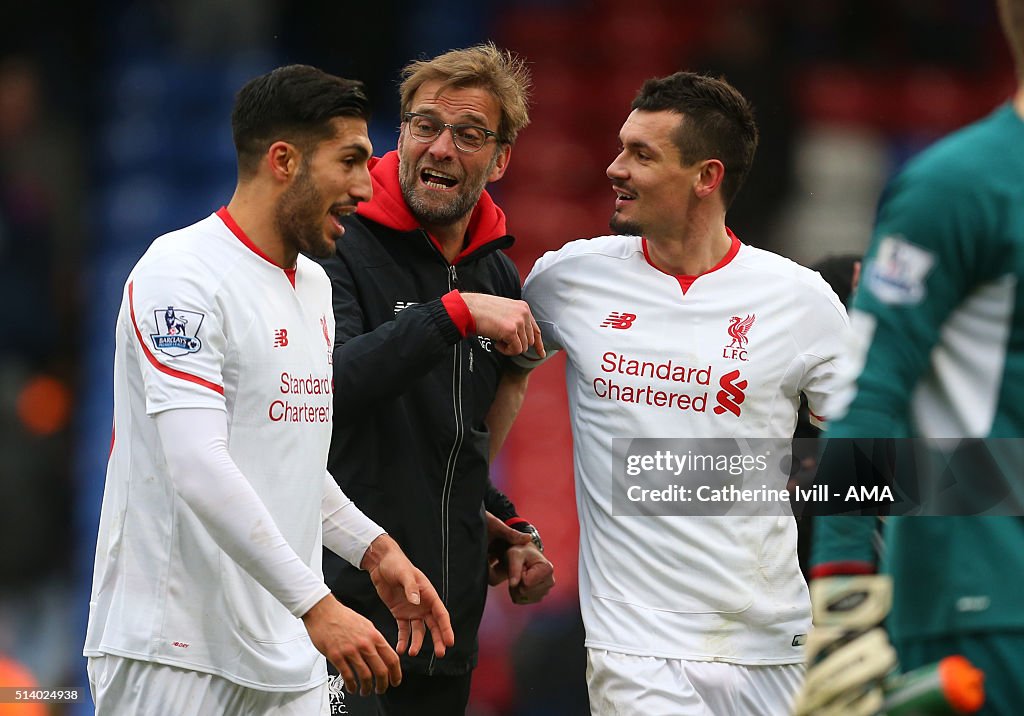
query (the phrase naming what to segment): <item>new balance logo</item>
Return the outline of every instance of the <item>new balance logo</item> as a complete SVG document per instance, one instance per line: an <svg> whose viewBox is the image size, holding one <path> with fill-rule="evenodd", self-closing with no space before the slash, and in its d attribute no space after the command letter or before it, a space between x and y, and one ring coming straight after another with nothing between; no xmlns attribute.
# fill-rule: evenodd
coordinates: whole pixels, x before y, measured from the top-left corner
<svg viewBox="0 0 1024 716"><path fill-rule="evenodd" d="M287 329L282 328L274 330L274 348L285 347L289 344Z"/></svg>
<svg viewBox="0 0 1024 716"><path fill-rule="evenodd" d="M608 316L600 325L600 327L605 327L624 330L630 328L637 317L635 314L627 313L622 313L613 311Z"/></svg>
<svg viewBox="0 0 1024 716"><path fill-rule="evenodd" d="M715 414L721 415L728 411L739 418L741 412L740 405L745 399L744 391L748 385L747 380L737 380L740 376L739 370L733 370L723 375L718 383L722 389L715 395L718 403L714 408Z"/></svg>

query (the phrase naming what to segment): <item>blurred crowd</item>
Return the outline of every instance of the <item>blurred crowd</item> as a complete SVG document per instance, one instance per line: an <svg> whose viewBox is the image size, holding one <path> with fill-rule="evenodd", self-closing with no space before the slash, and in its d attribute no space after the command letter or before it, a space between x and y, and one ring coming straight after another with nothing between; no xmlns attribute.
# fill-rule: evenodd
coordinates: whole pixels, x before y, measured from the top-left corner
<svg viewBox="0 0 1024 716"><path fill-rule="evenodd" d="M76 644L70 620L71 530L74 495L71 477L72 409L81 339L89 335L88 308L79 304L76 275L86 236L82 229L81 142L74 126L52 111L46 102L47 87L41 65L29 55L12 55L0 59L0 294L6 317L0 337L0 542L5 547L0 553L0 652L17 654L41 678L61 680L69 675L59 669L70 664L64 654Z"/></svg>

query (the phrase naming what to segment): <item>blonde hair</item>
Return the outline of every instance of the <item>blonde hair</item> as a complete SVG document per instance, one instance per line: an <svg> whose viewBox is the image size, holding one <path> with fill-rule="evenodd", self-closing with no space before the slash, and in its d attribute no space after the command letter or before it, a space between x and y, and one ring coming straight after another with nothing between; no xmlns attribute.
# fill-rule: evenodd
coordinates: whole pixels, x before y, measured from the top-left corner
<svg viewBox="0 0 1024 716"><path fill-rule="evenodd" d="M422 84L431 81L441 81L440 92L450 88L477 87L489 91L499 103L501 115L498 131L498 142L509 145L513 144L519 131L529 124L528 102L531 85L530 73L523 60L509 51L500 49L492 41L463 49L451 50L432 59L413 61L403 69L400 88L402 113L410 111L412 99Z"/></svg>

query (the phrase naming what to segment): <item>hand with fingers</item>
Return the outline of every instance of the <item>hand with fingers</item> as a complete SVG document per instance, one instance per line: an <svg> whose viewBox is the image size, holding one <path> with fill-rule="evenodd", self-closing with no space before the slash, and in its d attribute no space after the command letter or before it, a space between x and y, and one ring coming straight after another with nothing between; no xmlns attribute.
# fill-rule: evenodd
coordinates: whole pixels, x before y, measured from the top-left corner
<svg viewBox="0 0 1024 716"><path fill-rule="evenodd" d="M461 295L472 315L476 326L476 334L492 339L499 352L505 355L517 355L526 352L532 345L540 358L545 356L540 329L528 305L525 301L486 294L472 293L462 293Z"/></svg>
<svg viewBox="0 0 1024 716"><path fill-rule="evenodd" d="M488 581L491 586L495 586L507 580L509 576L507 554L510 547L530 544L532 540L531 535L516 530L506 524L490 512L485 512L488 544Z"/></svg>
<svg viewBox="0 0 1024 716"><path fill-rule="evenodd" d="M530 604L538 602L545 597L555 584L553 564L532 544L512 546L508 551L509 594L514 604Z"/></svg>
<svg viewBox="0 0 1024 716"><path fill-rule="evenodd" d="M398 624L398 641L396 648L399 654L407 653L413 657L420 652L427 629L431 635L435 655L443 657L447 647L454 646L454 635L449 614L440 597L423 572L413 566L396 542L386 534L375 539L363 560L363 566L369 573L371 580L381 599L391 612Z"/></svg>
<svg viewBox="0 0 1024 716"><path fill-rule="evenodd" d="M397 686L401 681L401 670L398 656L370 621L343 605L332 595L328 594L311 608L302 618L313 644L338 670L348 690L365 696L374 691L379 694L383 693L391 686Z"/></svg>
<svg viewBox="0 0 1024 716"><path fill-rule="evenodd" d="M487 511L488 557L488 582L493 586L508 580L510 597L515 604L530 604L540 601L555 584L553 564L543 556L539 535L535 529L526 533L509 526Z"/></svg>

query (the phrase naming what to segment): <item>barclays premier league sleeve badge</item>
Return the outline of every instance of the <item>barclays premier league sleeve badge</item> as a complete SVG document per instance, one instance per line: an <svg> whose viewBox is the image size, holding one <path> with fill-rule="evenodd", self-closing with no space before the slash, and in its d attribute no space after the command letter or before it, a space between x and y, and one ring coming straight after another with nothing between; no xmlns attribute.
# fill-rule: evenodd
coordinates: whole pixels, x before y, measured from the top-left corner
<svg viewBox="0 0 1024 716"><path fill-rule="evenodd" d="M198 352L202 346L202 342L197 336L205 315L198 312L184 310L168 305L166 309L154 311L154 316L157 328L162 332L150 335L155 349L167 355L175 357Z"/></svg>
<svg viewBox="0 0 1024 716"><path fill-rule="evenodd" d="M865 269L864 284L879 300L886 304L905 305L917 304L924 298L926 291L926 279L936 260L935 254L911 243L901 236L887 236L880 241L875 258Z"/></svg>

